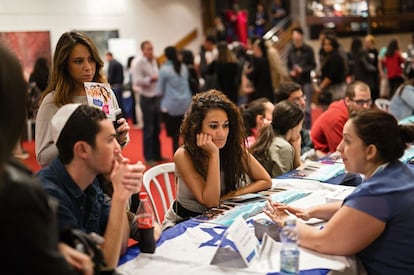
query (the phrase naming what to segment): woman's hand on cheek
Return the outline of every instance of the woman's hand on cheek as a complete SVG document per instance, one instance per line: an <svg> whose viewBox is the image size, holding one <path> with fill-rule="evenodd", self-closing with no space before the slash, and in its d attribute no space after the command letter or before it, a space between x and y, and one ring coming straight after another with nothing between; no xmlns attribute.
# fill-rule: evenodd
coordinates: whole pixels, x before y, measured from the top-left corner
<svg viewBox="0 0 414 275"><path fill-rule="evenodd" d="M196 139L197 137L197 146L204 150L205 151L210 155L214 153L218 153L219 151L218 147L214 144L212 136L210 134L202 133L198 133Z"/></svg>
<svg viewBox="0 0 414 275"><path fill-rule="evenodd" d="M301 145L301 137L300 132L296 133L295 132L294 134L292 130L292 136L291 136L288 141L293 147L298 148L302 148L300 147Z"/></svg>

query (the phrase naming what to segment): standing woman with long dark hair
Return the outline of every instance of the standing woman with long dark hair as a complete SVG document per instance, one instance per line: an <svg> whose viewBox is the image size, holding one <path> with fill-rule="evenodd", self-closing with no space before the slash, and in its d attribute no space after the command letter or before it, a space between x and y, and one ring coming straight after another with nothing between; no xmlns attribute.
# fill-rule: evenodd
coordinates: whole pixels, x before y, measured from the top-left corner
<svg viewBox="0 0 414 275"><path fill-rule="evenodd" d="M157 93L161 98L161 104L160 108L163 120L167 130L167 135L173 139L173 153L178 148L179 138L179 131L182 119L190 104L192 95L190 90L188 78L188 72L187 68L178 58L177 51L175 47L170 46L164 49L164 53L167 59L166 63L161 67L157 84Z"/></svg>
<svg viewBox="0 0 414 275"><path fill-rule="evenodd" d="M46 88L48 83L49 77L50 68L49 67L48 60L44 57L41 57L37 58L32 72L30 75L29 79L29 83L35 82L38 88L43 92Z"/></svg>
<svg viewBox="0 0 414 275"><path fill-rule="evenodd" d="M268 56L267 53L266 41L262 38L258 38L252 42L252 47L253 55L251 65L252 66L247 69L246 74L247 78L252 82L254 88L254 92L248 94L248 103L256 99L264 97L268 99L272 104L274 101L274 91L271 74Z"/></svg>
<svg viewBox="0 0 414 275"><path fill-rule="evenodd" d="M329 105L333 101L345 98L346 85L345 81L346 75L346 64L344 59L341 55L339 51L340 45L337 39L334 35L328 34L323 40L323 48L325 56L321 65L321 79L319 85L314 86L315 92L319 94L319 103L323 105Z"/></svg>

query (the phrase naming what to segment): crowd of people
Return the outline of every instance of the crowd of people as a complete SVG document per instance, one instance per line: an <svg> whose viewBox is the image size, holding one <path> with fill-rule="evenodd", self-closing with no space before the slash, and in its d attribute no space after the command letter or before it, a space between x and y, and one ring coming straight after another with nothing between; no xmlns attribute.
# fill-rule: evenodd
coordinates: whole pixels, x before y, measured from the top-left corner
<svg viewBox="0 0 414 275"><path fill-rule="evenodd" d="M42 91L39 108L35 111L36 126L35 133L36 158L42 168L35 176L10 159L19 145L26 112L26 86L18 60L10 51L1 46L0 83L1 111L9 119L2 126L0 165L0 214L7 219L7 226L2 229L2 242L14 245L24 242L37 257L27 256L29 265L20 265L22 275L34 270L45 273L71 274L77 270L91 275L94 267L90 257L77 251L59 240L58 234L69 227L103 235L101 248L107 268L115 268L121 254L126 250L128 237L139 239L134 232L134 214L129 211L132 195L141 191L144 169L166 159L161 154L160 130L163 122L171 139L176 169L177 194L161 225L156 224L155 239L165 230L184 220L199 215L225 199L271 188L271 179L300 167L304 156L311 151L317 160L339 150L347 172L363 175L363 181L343 202L303 210L277 203L268 203L265 213L279 225L283 224L289 212L305 220L315 217L328 221L323 230L317 230L299 222L301 234L300 245L320 252L339 255L357 254L368 273L402 273L414 269L414 260L409 250L414 238L412 227L414 182L414 174L407 165L399 161L408 143L414 142L414 125L398 125L398 120L414 114L412 67L414 60L411 55L404 60L397 39L392 39L382 53L376 50L373 35L353 39L349 54L345 51L332 31L321 31L321 47L316 57L312 47L305 43L302 29L298 27L291 31L292 40L284 61L271 42L256 36L245 47L217 40L215 36L207 36L198 54L169 45L163 50L167 61L160 66L155 58L153 42L146 40L140 44L142 55L129 59L128 77L124 79L123 66L109 51L106 55L108 70L104 73L104 63L93 40L81 31L64 32L57 42L48 78L35 70L31 79ZM132 163L122 155L122 148L128 146L130 126L122 94L127 78L142 117L132 119L133 124L142 124L144 160ZM113 110L121 110L122 118L90 106L84 82L108 84ZM377 109L373 103L379 97L391 99L390 113ZM11 269L20 252L13 250L1 254ZM311 103L323 106L324 111L315 121L311 120ZM30 217L11 199L24 196ZM35 228L23 238L17 234L34 219ZM383 91L382 80L387 80L389 93ZM255 32L263 32L259 23ZM405 242L398 241L402 235Z"/></svg>

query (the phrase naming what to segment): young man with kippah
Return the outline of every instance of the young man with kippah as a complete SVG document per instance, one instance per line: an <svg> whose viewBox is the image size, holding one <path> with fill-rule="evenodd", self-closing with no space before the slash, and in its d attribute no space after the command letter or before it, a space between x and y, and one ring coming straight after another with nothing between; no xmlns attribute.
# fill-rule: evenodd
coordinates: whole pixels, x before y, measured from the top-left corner
<svg viewBox="0 0 414 275"><path fill-rule="evenodd" d="M116 133L112 123L102 111L88 105L68 104L61 107L51 120L52 130L52 136L59 153L58 157L49 166L42 169L37 175L46 191L59 202L57 214L60 231L66 228L77 228L87 233L94 232L102 235L104 239L102 246L102 250L108 268L115 268L118 262L120 254L126 251L130 228L126 212L128 200L132 194L138 193L141 189L143 172L145 168L141 163L129 164L129 160L122 156L120 146L116 139ZM99 185L98 174L110 175L113 188L112 199L105 195Z"/></svg>

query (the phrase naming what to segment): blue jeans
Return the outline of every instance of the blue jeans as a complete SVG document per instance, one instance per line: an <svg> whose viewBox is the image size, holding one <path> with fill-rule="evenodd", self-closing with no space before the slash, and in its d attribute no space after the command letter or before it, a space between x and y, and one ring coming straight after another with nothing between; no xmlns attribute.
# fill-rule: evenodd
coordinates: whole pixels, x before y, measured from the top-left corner
<svg viewBox="0 0 414 275"><path fill-rule="evenodd" d="M142 110L143 116L144 125L143 130L143 142L144 156L146 161L154 161L161 160L160 145L160 141L159 137L160 131L160 125L161 121L160 116L160 103L158 97L148 97L140 96L140 105Z"/></svg>

